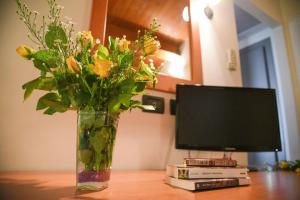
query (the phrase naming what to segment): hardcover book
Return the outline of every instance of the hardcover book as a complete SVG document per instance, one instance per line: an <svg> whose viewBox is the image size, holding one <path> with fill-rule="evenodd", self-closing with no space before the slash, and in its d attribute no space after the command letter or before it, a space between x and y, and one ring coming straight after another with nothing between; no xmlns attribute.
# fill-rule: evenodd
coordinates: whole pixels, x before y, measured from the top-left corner
<svg viewBox="0 0 300 200"><path fill-rule="evenodd" d="M216 179L197 179L191 180L177 179L172 177L166 176L165 181L168 184L175 187L182 188L187 190L196 191L206 190L213 189L231 187L239 186L248 185L252 182L251 181L250 177L240 178L236 178Z"/></svg>
<svg viewBox="0 0 300 200"><path fill-rule="evenodd" d="M167 168L167 175L175 178L184 179L190 179L211 178L238 178L247 177L248 173L247 175L248 170L247 168L235 167L237 168L225 167L193 167L182 165L168 165Z"/></svg>

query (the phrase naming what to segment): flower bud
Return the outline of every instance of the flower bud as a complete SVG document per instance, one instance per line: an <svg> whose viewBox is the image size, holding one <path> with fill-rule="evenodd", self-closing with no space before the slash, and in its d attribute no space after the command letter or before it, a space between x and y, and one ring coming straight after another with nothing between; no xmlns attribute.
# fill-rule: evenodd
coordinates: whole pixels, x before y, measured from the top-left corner
<svg viewBox="0 0 300 200"><path fill-rule="evenodd" d="M120 40L118 38L116 41L117 43L118 49L120 52L124 52L127 48L128 50L128 47L130 43L130 41L126 40L125 37Z"/></svg>
<svg viewBox="0 0 300 200"><path fill-rule="evenodd" d="M94 43L94 39L91 33L91 31L81 31L83 32L79 32L78 35L78 40L80 41L83 48L89 48L93 47Z"/></svg>
<svg viewBox="0 0 300 200"><path fill-rule="evenodd" d="M35 51L35 50L25 45L22 45L16 49L17 54L26 59L30 60L32 56L32 55Z"/></svg>
<svg viewBox="0 0 300 200"><path fill-rule="evenodd" d="M66 61L69 71L73 73L80 73L80 69L79 65L73 56L71 56L67 58Z"/></svg>

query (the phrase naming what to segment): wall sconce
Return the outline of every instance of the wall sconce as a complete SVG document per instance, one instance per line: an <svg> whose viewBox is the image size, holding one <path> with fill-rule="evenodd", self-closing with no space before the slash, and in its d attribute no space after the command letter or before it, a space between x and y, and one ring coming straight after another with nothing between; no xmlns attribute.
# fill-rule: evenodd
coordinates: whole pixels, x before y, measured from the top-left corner
<svg viewBox="0 0 300 200"><path fill-rule="evenodd" d="M186 22L189 22L189 11L187 6L185 6L182 13L183 20Z"/></svg>
<svg viewBox="0 0 300 200"><path fill-rule="evenodd" d="M214 15L213 11L210 6L206 6L204 9L204 12L207 17L207 18L211 20L213 17L213 13Z"/></svg>
<svg viewBox="0 0 300 200"><path fill-rule="evenodd" d="M214 13L211 7L216 5L221 1L219 0L206 0L206 5L204 9L204 12L207 17L207 18L211 20L213 18L214 14Z"/></svg>

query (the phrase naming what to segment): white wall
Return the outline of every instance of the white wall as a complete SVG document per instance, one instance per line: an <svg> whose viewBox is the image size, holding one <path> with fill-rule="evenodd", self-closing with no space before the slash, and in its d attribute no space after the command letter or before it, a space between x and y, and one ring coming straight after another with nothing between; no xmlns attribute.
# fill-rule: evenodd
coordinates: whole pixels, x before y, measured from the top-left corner
<svg viewBox="0 0 300 200"><path fill-rule="evenodd" d="M233 2L234 1L230 0L223 1L218 4L212 7L214 14L213 19L209 20L204 14L203 9L203 5L200 4L199 10L200 28L202 61L203 77L205 85L213 85L236 86L242 86L241 77L238 42L234 13ZM237 70L233 71L228 70L227 65L227 49L234 49L237 54L237 64L238 62Z"/></svg>
<svg viewBox="0 0 300 200"><path fill-rule="evenodd" d="M254 44L267 38L271 39L272 48L274 59L275 70L278 86L279 97L279 101L282 117L280 120L282 126L280 131L283 131L284 142L283 146L286 147L286 160L297 160L300 156L300 136L298 132L299 128L299 125L297 121L296 103L294 96L293 88L293 84L291 78L292 73L289 66L289 59L287 53L287 48L283 28L279 24L276 28L268 28L266 25L265 28L260 30L255 33L249 32L250 34L241 33L242 37L240 38L239 45L240 49L242 49L253 44Z"/></svg>
<svg viewBox="0 0 300 200"><path fill-rule="evenodd" d="M55 169L74 169L75 165L75 144L76 122L76 113L72 112L51 116L47 116L35 111L36 103L39 97L43 93L35 92L29 100L23 103L23 91L21 87L24 83L37 77L38 74L31 62L26 61L17 55L15 49L22 44L32 44L30 40L26 38L27 32L24 26L15 13L16 9L15 1L0 1L0 25L1 29L0 42L1 61L0 86L1 95L0 102L0 111L1 115L0 122L0 169L7 170L27 170L44 169L48 170ZM77 30L88 29L90 16L91 0L79 0L75 2L67 0L61 0L61 4L65 6L64 13L75 21ZM39 10L41 15L47 15L47 1L25 0L33 9Z"/></svg>
<svg viewBox="0 0 300 200"><path fill-rule="evenodd" d="M300 16L299 16L293 20L289 25L289 31L291 35L292 45L295 61L297 74L299 83L300 81Z"/></svg>
<svg viewBox="0 0 300 200"><path fill-rule="evenodd" d="M31 44L27 38L24 26L18 19L15 13L15 6L14 1L0 1L0 19L1 33L0 42L1 62L0 85L1 89L0 108L1 117L0 122L0 170L75 170L75 155L76 113L72 112L50 116L44 115L40 112L35 111L35 105L42 92L34 92L33 96L27 101L23 103L23 92L20 85L34 78L38 75L31 62L27 62L17 56L14 49L23 43ZM173 94L149 91L153 95L165 97L165 114L154 114L144 113L138 110L121 115L113 161L113 169L163 169L167 163L180 163L183 157L187 157L187 151L175 150L174 146L175 126L175 118L169 114L169 98L175 98ZM204 75L205 79L204 83L210 85L241 85L240 70L232 72L226 70L226 48L232 48L237 49L237 41L235 31L233 15L233 4L231 0L225 0L218 5L214 20L210 21L199 15ZM77 24L77 30L88 29L91 9L91 0L79 0L75 1L61 0L60 4L64 5L66 15L72 17ZM35 9L47 13L46 1L26 0ZM192 155L197 155L205 157L220 157L223 153L209 152L192 152ZM237 153L232 156L237 159L240 164L246 164L246 155Z"/></svg>

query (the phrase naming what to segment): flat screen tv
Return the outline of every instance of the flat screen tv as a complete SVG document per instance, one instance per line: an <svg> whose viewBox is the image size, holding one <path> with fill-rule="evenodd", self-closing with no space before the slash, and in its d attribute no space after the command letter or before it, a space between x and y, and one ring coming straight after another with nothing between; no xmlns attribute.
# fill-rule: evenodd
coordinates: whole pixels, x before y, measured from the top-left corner
<svg viewBox="0 0 300 200"><path fill-rule="evenodd" d="M176 149L230 151L252 152L261 151L281 151L281 146L278 115L276 100L275 90L271 89L242 88L232 87L198 86L194 85L177 85L176 92Z"/></svg>

